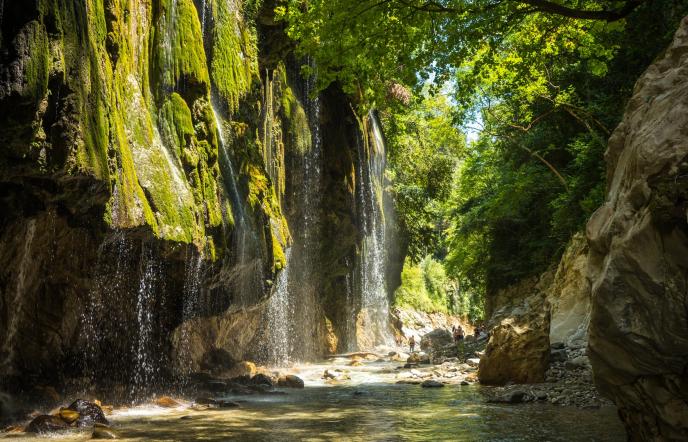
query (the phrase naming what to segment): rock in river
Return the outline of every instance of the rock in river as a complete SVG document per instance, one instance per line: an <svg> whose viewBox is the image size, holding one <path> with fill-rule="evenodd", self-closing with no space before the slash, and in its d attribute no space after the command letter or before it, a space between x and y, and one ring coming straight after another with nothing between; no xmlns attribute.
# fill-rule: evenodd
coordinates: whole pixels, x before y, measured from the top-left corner
<svg viewBox="0 0 688 442"><path fill-rule="evenodd" d="M444 384L438 381L430 379L426 380L421 383L421 387L426 388L439 388L444 387Z"/></svg>
<svg viewBox="0 0 688 442"><path fill-rule="evenodd" d="M161 397L156 399L155 402L156 405L165 408L175 408L180 406L181 404L175 400L168 396L163 396Z"/></svg>
<svg viewBox="0 0 688 442"><path fill-rule="evenodd" d="M278 386L282 387L293 388L304 388L304 381L297 376L293 375L285 375L287 376L280 377L278 381Z"/></svg>
<svg viewBox="0 0 688 442"><path fill-rule="evenodd" d="M453 344L453 339L452 335L450 331L442 328L438 328L423 336L420 343L420 348L425 351L438 351L448 345Z"/></svg>
<svg viewBox="0 0 688 442"><path fill-rule="evenodd" d="M540 281L525 281L515 289L526 293L525 297L510 305L505 306L495 313L492 320L494 324L489 342L479 365L479 378L481 383L491 385L503 385L508 382L521 383L544 382L545 372L548 366L550 351L549 331L550 317L549 310L545 302L543 290L549 284L544 276Z"/></svg>
<svg viewBox="0 0 688 442"><path fill-rule="evenodd" d="M33 419L26 429L28 433L44 434L56 431L67 429L70 426L58 416L46 415L40 415Z"/></svg>
<svg viewBox="0 0 688 442"><path fill-rule="evenodd" d="M98 423L107 425L109 423L102 410L97 404L81 399L77 399L67 408L70 410L76 411L80 414L77 423L77 427L86 427Z"/></svg>

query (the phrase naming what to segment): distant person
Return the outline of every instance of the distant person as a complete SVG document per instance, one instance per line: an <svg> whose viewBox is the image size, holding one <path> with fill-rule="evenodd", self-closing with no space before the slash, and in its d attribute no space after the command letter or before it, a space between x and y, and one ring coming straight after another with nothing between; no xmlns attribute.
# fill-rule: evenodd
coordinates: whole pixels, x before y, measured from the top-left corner
<svg viewBox="0 0 688 442"><path fill-rule="evenodd" d="M476 325L475 329L474 330L474 335L476 339L479 339L481 334L482 334L482 330L480 325Z"/></svg>
<svg viewBox="0 0 688 442"><path fill-rule="evenodd" d="M415 337L412 335L409 340L409 342L410 352L413 353L415 348Z"/></svg>
<svg viewBox="0 0 688 442"><path fill-rule="evenodd" d="M464 339L464 332L463 327L459 326L457 327L453 327L453 336L454 340L457 344Z"/></svg>
<svg viewBox="0 0 688 442"><path fill-rule="evenodd" d="M453 338L454 336L454 341L457 347L457 355L462 361L465 357L464 342L464 332L463 328L459 325L454 331Z"/></svg>

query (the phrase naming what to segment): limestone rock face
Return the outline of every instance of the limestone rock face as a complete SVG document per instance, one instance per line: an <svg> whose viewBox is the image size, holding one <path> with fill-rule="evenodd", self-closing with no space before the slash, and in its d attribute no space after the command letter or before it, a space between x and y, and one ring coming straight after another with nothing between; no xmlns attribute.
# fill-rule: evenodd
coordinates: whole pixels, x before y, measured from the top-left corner
<svg viewBox="0 0 688 442"><path fill-rule="evenodd" d="M549 335L550 323L550 311L543 289L551 284L551 273L546 273L539 281L531 280L522 283L515 289L518 293L529 292L529 296L502 307L494 313L490 321L491 335L487 347L479 365L479 378L481 383L491 385L502 385L508 382L521 383L543 382L549 361L550 343ZM503 299L512 298L507 294L501 293ZM530 284L530 290L525 284Z"/></svg>
<svg viewBox="0 0 688 442"><path fill-rule="evenodd" d="M562 343L571 348L584 348L587 344L587 331L590 318L591 300L590 283L587 276L587 255L588 249L585 237L581 234L577 234L572 239L559 264L552 284L547 291L547 299L551 307L550 336L550 343Z"/></svg>
<svg viewBox="0 0 688 442"><path fill-rule="evenodd" d="M687 221L688 210L688 18L683 20L673 42L664 55L647 70L637 83L623 120L611 137L606 155L608 166L608 185L606 203L594 213L587 226L592 286L592 311L588 351L598 389L614 400L632 438L640 440L687 440L688 436L688 229Z"/></svg>

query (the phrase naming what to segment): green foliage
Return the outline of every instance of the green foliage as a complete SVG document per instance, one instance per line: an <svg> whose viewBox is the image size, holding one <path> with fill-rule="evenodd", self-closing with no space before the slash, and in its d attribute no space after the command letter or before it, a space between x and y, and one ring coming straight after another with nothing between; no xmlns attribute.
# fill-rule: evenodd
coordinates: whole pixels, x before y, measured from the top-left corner
<svg viewBox="0 0 688 442"><path fill-rule="evenodd" d="M402 284L395 292L395 304L402 307L409 307L420 311L431 312L447 312L447 302L446 291L447 279L441 264L434 260L430 257L426 257L421 264L413 264L410 259L406 258L401 276Z"/></svg>
<svg viewBox="0 0 688 442"><path fill-rule="evenodd" d="M410 258L406 258L402 271L401 278L402 284L395 292L395 305L427 312L439 312L456 314L474 321L482 319L484 315L483 297L477 292L469 290L462 290L455 281L449 278L442 263L429 256L425 256L419 264L414 264Z"/></svg>
<svg viewBox="0 0 688 442"><path fill-rule="evenodd" d="M483 69L484 75L469 77L473 84L457 92L458 102L462 104L462 97L473 96L472 109L479 109L481 129L479 138L470 148L458 175L454 195L447 214L449 219L447 268L466 290L489 294L525 277L541 273L558 258L572 234L581 229L591 214L603 201L605 168L603 154L610 131L618 122L635 81L655 55L666 46L679 17L663 11L644 9L626 23L624 29L595 34L598 41L606 47L616 48L613 54L607 52L604 72L590 67L590 58L580 55L580 48L566 49L565 40L555 39L561 47L547 65L538 67L538 58L526 59L532 70L546 72L546 82L537 82L535 76L514 77L508 73L497 78ZM499 52L504 59L509 54L528 54L526 47L531 44L526 36L515 33L510 47ZM542 53L552 52L545 45ZM466 74L461 72L460 78L467 79ZM593 26L588 32L598 32Z"/></svg>
<svg viewBox="0 0 688 442"><path fill-rule="evenodd" d="M392 192L399 221L408 240L408 250L411 257L416 261L429 254L442 255L442 234L446 226L444 207L450 197L454 172L459 160L465 149L464 136L452 122L452 109L445 95L423 96L407 108L391 109L381 115L385 130L388 149L388 174L392 184Z"/></svg>
<svg viewBox="0 0 688 442"><path fill-rule="evenodd" d="M314 57L321 88L337 80L360 107L380 109L390 148L388 173L399 218L408 236L410 258L416 262L429 253L440 259L447 255L446 268L460 289L454 303L465 312L467 304L474 305L473 314L480 315L481 297L530 275L539 274L557 259L571 235L582 227L593 210L601 203L605 187L603 154L609 134L619 120L634 83L655 55L666 46L680 19L688 12L686 0L658 0L641 4L625 18L598 12L612 10L620 4L598 0L563 0L555 4L573 10L572 14L551 13L540 1L444 0L373 1L315 0L306 3L291 0L276 9L301 52ZM410 87L420 97L428 86L435 92L448 83L451 105L426 99L413 102L409 108L400 107L392 89ZM418 286L419 271L408 264L404 271L405 282L397 293L399 301L426 306L429 294ZM467 150L451 121L452 117L477 139ZM586 15L604 19L580 19Z"/></svg>

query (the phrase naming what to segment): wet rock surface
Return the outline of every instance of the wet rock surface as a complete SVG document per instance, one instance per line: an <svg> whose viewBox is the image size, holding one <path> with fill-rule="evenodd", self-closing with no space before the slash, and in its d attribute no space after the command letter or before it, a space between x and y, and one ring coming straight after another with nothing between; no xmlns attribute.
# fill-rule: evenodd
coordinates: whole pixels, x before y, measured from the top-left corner
<svg viewBox="0 0 688 442"><path fill-rule="evenodd" d="M97 423L107 425L108 421L105 416L103 411L99 405L89 401L81 399L77 399L66 408L78 412L79 416L76 422L78 427L84 427L91 426Z"/></svg>
<svg viewBox="0 0 688 442"><path fill-rule="evenodd" d="M278 381L278 386L282 387L293 388L297 388L299 389L304 388L305 385L302 379L295 375L287 375L285 376L281 376Z"/></svg>
<svg viewBox="0 0 688 442"><path fill-rule="evenodd" d="M26 428L26 433L47 434L69 428L69 424L61 419L59 416L45 415L40 415L33 419Z"/></svg>

